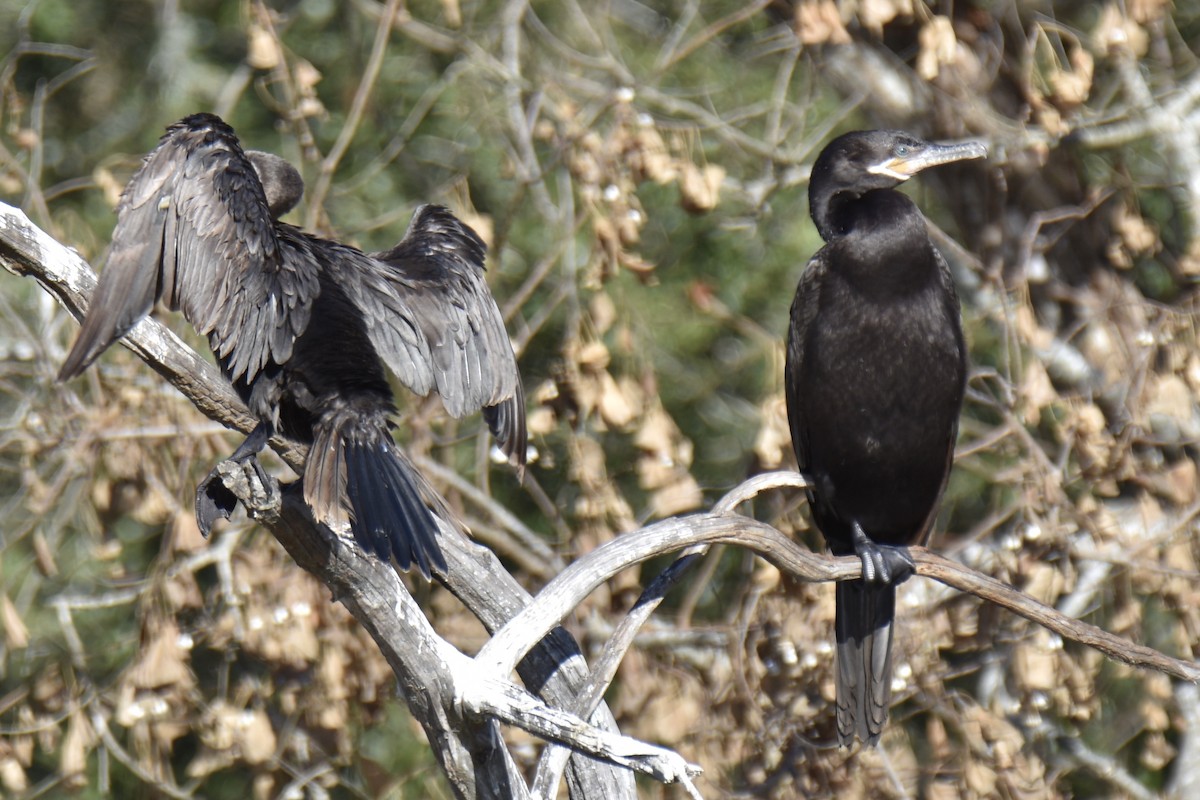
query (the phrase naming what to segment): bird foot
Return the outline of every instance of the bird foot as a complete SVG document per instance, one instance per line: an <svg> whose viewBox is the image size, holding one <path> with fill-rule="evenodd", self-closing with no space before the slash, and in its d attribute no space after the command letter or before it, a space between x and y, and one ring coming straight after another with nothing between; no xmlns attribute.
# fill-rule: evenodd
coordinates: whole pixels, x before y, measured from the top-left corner
<svg viewBox="0 0 1200 800"><path fill-rule="evenodd" d="M915 563L906 547L879 544L871 540L856 521L853 525L853 544L855 552L862 562L862 577L864 582L897 585L915 573Z"/></svg>
<svg viewBox="0 0 1200 800"><path fill-rule="evenodd" d="M256 426L230 457L231 461L243 463L249 458L254 456L265 447L274 431L273 425L268 422L259 422Z"/></svg>
<svg viewBox="0 0 1200 800"><path fill-rule="evenodd" d="M236 508L239 498L229 487L225 481L231 472L226 465L231 462L245 471L252 472L261 486L269 485L270 479L254 453L233 457L217 465L197 487L195 502L195 514L198 527L202 535L207 538L211 532L212 527L218 518L228 520Z"/></svg>
<svg viewBox="0 0 1200 800"><path fill-rule="evenodd" d="M218 518L228 520L236 508L238 497L228 486L225 479L229 469L222 470L223 461L196 487L195 512L198 527L205 539L209 536L212 526ZM257 455L266 445L274 429L270 422L259 422L227 461L252 470L262 485L267 485L267 476L257 459Z"/></svg>

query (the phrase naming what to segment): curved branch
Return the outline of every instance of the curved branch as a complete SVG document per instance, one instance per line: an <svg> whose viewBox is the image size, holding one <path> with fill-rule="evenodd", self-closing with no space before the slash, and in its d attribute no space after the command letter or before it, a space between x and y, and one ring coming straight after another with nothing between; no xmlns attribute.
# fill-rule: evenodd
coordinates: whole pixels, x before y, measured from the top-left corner
<svg viewBox="0 0 1200 800"><path fill-rule="evenodd" d="M495 719L516 724L537 735L665 780L686 781L696 769L669 751L616 735L611 716L602 706L591 727L577 716L550 707L501 678L518 669L528 687L559 707L585 710L591 698L576 697L587 672L577 646L557 624L589 594L618 572L652 557L723 541L751 549L794 578L810 581L849 580L861 576L861 562L855 557L833 558L808 551L769 525L731 512L742 502L769 488L807 486L797 473L774 473L756 477L734 489L709 513L669 519L614 539L566 568L532 601L487 549L473 545L447 524L441 536L451 569L443 581L495 634L472 661L436 635L391 568L361 554L351 542L338 547L329 531L314 524L294 490L271 494L271 486L257 487L267 500L257 500L253 485L234 491L301 565L322 580L371 633L396 672L412 712L422 722L456 792L461 796L524 796L528 793L498 735ZM911 548L917 573L999 605L1051 630L1131 665L1154 669L1194 683L1200 682L1200 665L1173 658L1069 617L992 578L919 547ZM30 224L24 214L0 202L0 260L11 272L34 277L78 317L96 281L87 263ZM125 343L214 420L247 431L255 423L214 369L155 321L147 320L136 327ZM572 789L590 797L631 797L636 794L628 772L574 758ZM290 465L303 467L304 447L280 440L272 443ZM597 673L585 695L607 683L610 667ZM230 482L238 483L238 468L227 464ZM685 565L678 561L672 569L676 575Z"/></svg>
<svg viewBox="0 0 1200 800"><path fill-rule="evenodd" d="M217 465L224 482L258 522L268 529L301 567L315 574L370 632L398 678L406 701L433 741L434 751L456 787L473 783L479 796L505 798L528 794L506 749L491 727L496 719L511 724L548 741L555 742L667 783L685 782L702 771L674 752L590 725L575 715L550 706L462 653L438 636L391 566L365 555L350 539L343 539L314 522L297 483L282 486L252 465L227 461ZM467 542L452 526L439 519L441 541L445 547L451 573L462 563L455 560L470 549L483 550ZM477 767L475 776L461 774L465 764Z"/></svg>
<svg viewBox="0 0 1200 800"><path fill-rule="evenodd" d="M753 550L801 580L822 581L850 579L861 575L861 564L855 558L833 559L801 549L775 528L752 519L735 515L706 513L668 519L614 539L574 562L543 588L536 600L496 633L477 655L478 660L497 670L510 671L537 638L535 631L545 631L555 626L595 589L621 571L653 557L671 553L688 546L721 542L735 543Z"/></svg>
<svg viewBox="0 0 1200 800"><path fill-rule="evenodd" d="M528 648L586 598L596 588L621 571L654 556L660 556L694 545L722 542L749 548L796 579L813 582L849 580L861 577L861 562L854 556L835 558L810 552L767 524L738 515L709 513L669 519L614 539L576 561L545 587L533 603L498 631L476 657L493 670L510 670ZM1153 669L1194 683L1200 683L1200 665L1167 656L1152 648L1129 641L1090 624L1069 617L1021 592L967 566L950 561L921 546L909 548L916 564L916 573L999 605L1070 640L1092 647L1109 657L1134 666Z"/></svg>

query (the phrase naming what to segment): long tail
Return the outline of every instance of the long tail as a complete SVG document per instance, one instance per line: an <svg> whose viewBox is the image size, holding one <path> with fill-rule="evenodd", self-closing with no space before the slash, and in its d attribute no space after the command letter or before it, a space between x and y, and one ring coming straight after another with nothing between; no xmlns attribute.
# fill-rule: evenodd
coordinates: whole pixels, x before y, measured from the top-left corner
<svg viewBox="0 0 1200 800"><path fill-rule="evenodd" d="M894 585L873 585L857 580L839 582L836 589L837 693L837 717L839 741L842 746L850 746L856 736L868 745L876 743L887 719L891 696L892 665L891 656L896 589Z"/></svg>
<svg viewBox="0 0 1200 800"><path fill-rule="evenodd" d="M415 565L427 579L433 569L447 571L447 563L436 538L437 526L431 511L422 498L419 477L385 429L364 440L342 438L341 427L319 428L306 467L304 481L305 498L318 521L327 524L348 522L358 545L386 562L393 561L403 571Z"/></svg>

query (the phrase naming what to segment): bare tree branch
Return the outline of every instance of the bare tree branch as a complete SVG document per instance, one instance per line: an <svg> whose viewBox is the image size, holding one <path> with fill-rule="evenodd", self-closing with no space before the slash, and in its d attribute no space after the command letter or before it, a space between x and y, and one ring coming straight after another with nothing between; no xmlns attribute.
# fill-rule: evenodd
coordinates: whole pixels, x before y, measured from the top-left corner
<svg viewBox="0 0 1200 800"><path fill-rule="evenodd" d="M458 797L524 797L530 794L501 738L498 721L516 725L548 741L560 743L627 769L608 768L590 759L572 759L572 794L591 797L634 797L629 770L643 771L661 781L687 782L699 770L671 751L620 736L603 706L589 724L563 708L586 713L610 681L615 664L644 620L686 565L686 555L645 595L642 607L615 635L605 662L581 690L586 669L576 645L557 625L591 593L619 572L652 557L723 541L750 549L792 576L807 581L847 580L861 576L860 560L812 554L769 525L732 513L740 503L769 488L805 486L795 473L773 473L755 478L732 491L712 512L668 519L610 541L567 567L531 601L488 550L472 544L447 523L440 534L451 569L442 580L495 634L472 660L438 637L393 570L315 524L294 485L281 491L272 478L264 486L237 464L221 464L227 483L255 518L270 530L299 564L324 582L374 637L397 676L410 709L423 726ZM1200 683L1200 665L1165 655L1069 617L992 578L919 547L913 547L916 573L1002 606L1062 636L1097 649L1110 658ZM13 273L33 276L76 315L80 315L95 281L87 264L32 225L22 212L0 203L0 261ZM126 343L212 418L247 431L254 423L213 368L152 319L136 326ZM538 792L552 795L561 756L551 755L539 771ZM303 468L304 448L288 442L273 442L288 463ZM506 679L515 668L548 705Z"/></svg>
<svg viewBox="0 0 1200 800"><path fill-rule="evenodd" d="M370 632L399 679L406 700L430 735L434 751L455 786L472 784L480 797L521 797L527 792L497 734L489 730L493 719L515 725L543 739L560 743L666 782L679 782L701 772L671 751L598 729L573 715L549 706L490 670L487 664L467 657L437 635L391 566L363 554L352 542L335 537L313 521L296 483L282 489L271 478L266 486L258 481L255 471L230 461L217 466L225 482L256 520L268 528L300 566L316 575ZM463 556L480 547L468 543L450 524L441 524L440 536L452 573L457 573ZM463 774L464 765L477 765L475 775Z"/></svg>
<svg viewBox="0 0 1200 800"><path fill-rule="evenodd" d="M847 580L861 577L861 562L853 556L834 558L808 552L777 530L761 522L736 515L707 513L668 519L610 541L570 565L538 594L537 600L510 621L481 650L477 658L499 671L510 670L531 646L595 589L618 573L649 558L694 545L724 542L748 547L796 579L817 582ZM1116 660L1136 666L1153 669L1195 683L1200 682L1200 665L1165 655L1152 648L1125 640L1090 624L1072 618L999 581L920 547L911 547L917 575L928 577L1003 607L1070 640L1085 644Z"/></svg>

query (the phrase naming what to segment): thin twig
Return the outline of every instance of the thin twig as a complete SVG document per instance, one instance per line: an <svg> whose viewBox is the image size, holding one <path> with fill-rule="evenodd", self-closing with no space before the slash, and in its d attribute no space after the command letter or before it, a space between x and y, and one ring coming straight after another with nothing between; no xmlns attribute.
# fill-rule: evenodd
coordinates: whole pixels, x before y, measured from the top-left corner
<svg viewBox="0 0 1200 800"><path fill-rule="evenodd" d="M698 34L681 47L676 50L663 62L656 65L656 70L661 73L666 71L723 32L743 21L752 17L766 7L771 4L772 0L755 0L703 28Z"/></svg>
<svg viewBox="0 0 1200 800"><path fill-rule="evenodd" d="M195 792L181 788L143 770L136 760L123 748L109 729L106 718L93 707L89 716L92 726L107 749L118 761L140 779L146 785L176 800L191 800Z"/></svg>
<svg viewBox="0 0 1200 800"><path fill-rule="evenodd" d="M1143 785L1116 760L1109 755L1095 752L1078 736L1064 734L1056 737L1057 743L1062 746L1070 759L1092 771L1095 775L1135 800L1152 800L1160 796Z"/></svg>
<svg viewBox="0 0 1200 800"><path fill-rule="evenodd" d="M415 454L412 458L416 465L426 472L435 475L461 493L512 535L533 557L544 561L543 571L557 572L565 566L561 557L551 549L539 535L491 497L436 460Z"/></svg>
<svg viewBox="0 0 1200 800"><path fill-rule="evenodd" d="M781 488L808 489L812 484L801 474L788 469L760 474L752 477L728 492L714 505L713 514L732 513L741 503L749 500L766 491Z"/></svg>
<svg viewBox="0 0 1200 800"><path fill-rule="evenodd" d="M699 10L699 0L688 0L687 4L679 14L672 27L671 33L666 37L655 63L656 71L662 72L668 62L676 61L674 54Z"/></svg>
<svg viewBox="0 0 1200 800"><path fill-rule="evenodd" d="M394 20L403 0L389 0L378 25L370 56L345 121L333 146L322 162L315 185L310 193L306 215L307 227L314 228L338 165L356 136L372 91L378 79Z"/></svg>
<svg viewBox="0 0 1200 800"><path fill-rule="evenodd" d="M524 109L520 76L524 74L520 64L521 42L521 22L528 8L529 0L510 0L504 9L501 20L503 62L508 74L505 76L503 89L506 101L510 130L514 137L520 181L531 189L533 198L540 212L547 221L556 219L559 214L542 179L541 170L533 144L531 123Z"/></svg>

